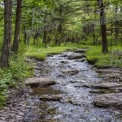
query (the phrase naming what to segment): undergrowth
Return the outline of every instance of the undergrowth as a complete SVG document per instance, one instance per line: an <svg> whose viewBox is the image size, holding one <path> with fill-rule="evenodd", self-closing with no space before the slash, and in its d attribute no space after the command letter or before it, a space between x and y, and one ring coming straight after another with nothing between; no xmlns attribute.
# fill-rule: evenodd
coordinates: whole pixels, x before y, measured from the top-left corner
<svg viewBox="0 0 122 122"><path fill-rule="evenodd" d="M5 104L7 95L7 89L11 87L15 87L17 83L18 82L23 80L23 79L32 75L30 68L30 66L24 61L24 57L21 55L20 57L19 55L17 59L15 56L12 56L10 59L10 67L6 69L0 69L0 107L1 107Z"/></svg>
<svg viewBox="0 0 122 122"><path fill-rule="evenodd" d="M121 47L117 46L116 46L111 47L113 48L109 47L109 53L105 54L103 54L101 50L101 46L90 46L90 47L86 54L87 55L87 59L89 62L89 63L93 64L98 67L107 66L111 66L122 67L122 58L120 58L120 59L112 56L112 51L117 51L115 50L122 51L122 47L120 46ZM113 59L111 58L113 57Z"/></svg>

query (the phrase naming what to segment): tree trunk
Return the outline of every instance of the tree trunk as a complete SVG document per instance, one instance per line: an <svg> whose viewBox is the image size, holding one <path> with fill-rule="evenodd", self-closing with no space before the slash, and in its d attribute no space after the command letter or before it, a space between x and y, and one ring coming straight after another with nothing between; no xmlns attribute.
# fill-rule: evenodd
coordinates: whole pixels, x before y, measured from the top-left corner
<svg viewBox="0 0 122 122"><path fill-rule="evenodd" d="M2 49L0 63L0 67L5 68L9 67L9 59L10 53L11 43L12 29L12 0L4 0L4 40Z"/></svg>
<svg viewBox="0 0 122 122"><path fill-rule="evenodd" d="M102 51L103 53L107 53L108 51L108 45L107 41L106 28L106 20L104 11L104 7L103 0L98 0L98 3L100 11L100 22L101 28L102 42Z"/></svg>
<svg viewBox="0 0 122 122"><path fill-rule="evenodd" d="M19 47L19 43L20 29L20 25L21 15L22 1L23 0L17 0L17 4L16 13L16 18L15 29L14 40L13 47L13 51L16 55L18 52Z"/></svg>

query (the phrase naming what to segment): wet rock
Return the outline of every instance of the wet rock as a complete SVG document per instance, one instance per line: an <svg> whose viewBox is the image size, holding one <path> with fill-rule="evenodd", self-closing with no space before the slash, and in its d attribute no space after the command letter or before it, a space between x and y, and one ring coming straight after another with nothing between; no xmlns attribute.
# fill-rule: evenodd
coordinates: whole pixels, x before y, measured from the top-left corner
<svg viewBox="0 0 122 122"><path fill-rule="evenodd" d="M62 73L66 74L75 75L79 73L79 70L71 69L67 69L65 70L61 70Z"/></svg>
<svg viewBox="0 0 122 122"><path fill-rule="evenodd" d="M40 74L40 70L34 70L34 74L32 74L36 77L38 77L42 74Z"/></svg>
<svg viewBox="0 0 122 122"><path fill-rule="evenodd" d="M112 107L122 110L122 93L113 93L109 94L99 95L95 98L94 103L95 106L100 107L108 108Z"/></svg>
<svg viewBox="0 0 122 122"><path fill-rule="evenodd" d="M97 69L96 71L99 73L120 73L120 70L110 69Z"/></svg>
<svg viewBox="0 0 122 122"><path fill-rule="evenodd" d="M68 82L72 83L86 83L86 81L84 80L72 80Z"/></svg>
<svg viewBox="0 0 122 122"><path fill-rule="evenodd" d="M83 85L74 85L74 87L79 88L83 87L81 86Z"/></svg>
<svg viewBox="0 0 122 122"><path fill-rule="evenodd" d="M88 83L84 83L82 86L82 87L89 88L92 86Z"/></svg>
<svg viewBox="0 0 122 122"><path fill-rule="evenodd" d="M83 58L79 61L84 62L87 60L84 58Z"/></svg>
<svg viewBox="0 0 122 122"><path fill-rule="evenodd" d="M86 58L81 58L83 59L77 59L76 62L86 62Z"/></svg>
<svg viewBox="0 0 122 122"><path fill-rule="evenodd" d="M69 55L66 54L62 54L61 57L67 57Z"/></svg>
<svg viewBox="0 0 122 122"><path fill-rule="evenodd" d="M77 59L81 59L85 57L85 55L83 54L78 53L74 53L70 55L67 57L69 60Z"/></svg>
<svg viewBox="0 0 122 122"><path fill-rule="evenodd" d="M64 78L66 77L62 74L60 74L56 77L63 78Z"/></svg>
<svg viewBox="0 0 122 122"><path fill-rule="evenodd" d="M49 78L38 78L34 77L36 78L29 78L25 80L25 84L31 86L45 86L54 85L55 83L55 81Z"/></svg>
<svg viewBox="0 0 122 122"><path fill-rule="evenodd" d="M114 78L121 78L121 75L118 73L111 73L109 74L101 75L102 78L107 78L105 77Z"/></svg>
<svg viewBox="0 0 122 122"><path fill-rule="evenodd" d="M116 92L120 93L119 92L118 90L110 89L97 89L95 90L90 90L89 93L99 94L112 93L118 93Z"/></svg>
<svg viewBox="0 0 122 122"><path fill-rule="evenodd" d="M100 83L98 84L92 84L91 86L92 88L103 89L112 89L116 87L122 87L122 83Z"/></svg>
<svg viewBox="0 0 122 122"><path fill-rule="evenodd" d="M89 49L78 49L73 52L77 53L84 53Z"/></svg>
<svg viewBox="0 0 122 122"><path fill-rule="evenodd" d="M59 63L66 64L69 62L67 61L62 61Z"/></svg>
<svg viewBox="0 0 122 122"><path fill-rule="evenodd" d="M42 97L41 95L39 99L42 101L59 101L63 98L62 97L61 95L49 95L51 96L47 95L43 95Z"/></svg>
<svg viewBox="0 0 122 122"><path fill-rule="evenodd" d="M91 93L96 93L94 94L98 93L96 94L102 94L106 93L105 90L92 90L88 92Z"/></svg>

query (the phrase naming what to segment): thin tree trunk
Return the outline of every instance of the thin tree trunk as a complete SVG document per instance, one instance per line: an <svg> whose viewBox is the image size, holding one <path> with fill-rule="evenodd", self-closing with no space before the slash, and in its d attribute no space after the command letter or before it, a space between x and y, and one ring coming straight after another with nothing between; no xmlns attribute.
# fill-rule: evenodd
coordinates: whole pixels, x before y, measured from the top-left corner
<svg viewBox="0 0 122 122"><path fill-rule="evenodd" d="M20 25L21 15L22 1L23 0L17 0L17 4L16 13L16 18L15 29L14 40L13 47L13 51L16 55L18 52L19 47L19 43L20 29Z"/></svg>
<svg viewBox="0 0 122 122"><path fill-rule="evenodd" d="M102 51L103 53L107 53L108 51L108 45L107 41L106 28L106 21L104 20L106 20L104 11L104 7L103 0L97 0L98 2L99 7L100 11L100 22L101 28L102 42Z"/></svg>
<svg viewBox="0 0 122 122"><path fill-rule="evenodd" d="M12 0L4 0L4 40L2 49L0 63L0 67L4 68L9 67L9 59L10 53L11 43L12 29Z"/></svg>

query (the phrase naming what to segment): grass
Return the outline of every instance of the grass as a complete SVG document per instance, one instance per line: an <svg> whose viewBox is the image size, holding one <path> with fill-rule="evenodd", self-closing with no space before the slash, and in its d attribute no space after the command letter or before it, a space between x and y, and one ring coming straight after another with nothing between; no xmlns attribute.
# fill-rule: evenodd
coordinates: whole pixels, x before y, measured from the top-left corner
<svg viewBox="0 0 122 122"><path fill-rule="evenodd" d="M121 60L114 58L115 59L111 59L112 55L111 56L111 51L116 50L122 51L122 47L118 46L113 46L112 48L110 47L109 49L109 53L107 54L103 54L101 51L101 46L90 46L90 47L86 54L87 56L87 60L92 64L93 64L98 67L107 66L105 65L109 66L112 65L113 66L122 67L122 60L121 62L122 59L119 59ZM111 63L112 60L115 60L113 62L115 63Z"/></svg>
<svg viewBox="0 0 122 122"><path fill-rule="evenodd" d="M86 53L87 61L88 59L89 63L93 64L98 67L107 66L113 65L114 66L122 67L122 64L120 59L118 62L118 59L114 59L114 63L111 64L111 54L110 52L113 50L118 50L122 51L122 47L121 46L117 46L109 47L109 52L108 54L103 54L101 50L102 50L101 47L102 46L93 46L89 45L91 46L86 45L84 46L85 45L71 44L71 43L66 45L51 47L47 48L36 46L29 46L26 51L25 54L25 56L30 57L36 58L36 59L40 60L44 60L47 56L49 54L57 54L64 51L68 49L84 48L89 48L89 49Z"/></svg>
<svg viewBox="0 0 122 122"><path fill-rule="evenodd" d="M73 49L71 50L78 48L79 47L81 47L75 44L69 44L71 45L61 46L50 47L46 48L42 47L41 48L33 46L29 46L25 53L25 56L30 57L32 57L40 60L44 60L47 56L47 55L52 54L57 54L61 52L65 51L69 49Z"/></svg>

